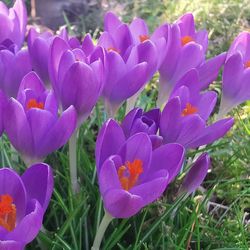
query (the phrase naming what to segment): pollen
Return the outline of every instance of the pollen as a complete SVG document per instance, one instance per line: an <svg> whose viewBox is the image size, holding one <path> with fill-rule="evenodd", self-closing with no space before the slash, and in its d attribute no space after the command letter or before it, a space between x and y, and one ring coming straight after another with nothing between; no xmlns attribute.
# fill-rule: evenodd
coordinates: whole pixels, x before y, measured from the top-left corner
<svg viewBox="0 0 250 250"><path fill-rule="evenodd" d="M198 111L197 107L193 106L189 103L187 103L185 108L184 108L182 112L182 116L185 116L197 113Z"/></svg>
<svg viewBox="0 0 250 250"><path fill-rule="evenodd" d="M0 195L0 225L8 231L12 231L15 228L16 224L16 207L13 203L13 199L10 195L6 194L2 195Z"/></svg>
<svg viewBox="0 0 250 250"><path fill-rule="evenodd" d="M181 38L181 42L182 46L183 46L189 43L194 41L194 39L190 36L185 36Z"/></svg>
<svg viewBox="0 0 250 250"><path fill-rule="evenodd" d="M148 39L151 38L147 35L139 35L139 39L142 44L144 41L150 40Z"/></svg>
<svg viewBox="0 0 250 250"><path fill-rule="evenodd" d="M143 164L141 160L137 159L136 158L133 162L127 161L126 164L119 167L118 172L118 177L120 181L122 188L128 191L129 190L137 184L139 176L143 173Z"/></svg>
<svg viewBox="0 0 250 250"><path fill-rule="evenodd" d="M30 99L27 104L27 109L36 108L40 109L44 109L44 103L42 102L37 102L37 100L35 99Z"/></svg>
<svg viewBox="0 0 250 250"><path fill-rule="evenodd" d="M248 60L245 64L245 68L250 68L250 60Z"/></svg>
<svg viewBox="0 0 250 250"><path fill-rule="evenodd" d="M108 52L113 51L119 54L120 54L120 50L116 48L112 47L111 47L107 49Z"/></svg>

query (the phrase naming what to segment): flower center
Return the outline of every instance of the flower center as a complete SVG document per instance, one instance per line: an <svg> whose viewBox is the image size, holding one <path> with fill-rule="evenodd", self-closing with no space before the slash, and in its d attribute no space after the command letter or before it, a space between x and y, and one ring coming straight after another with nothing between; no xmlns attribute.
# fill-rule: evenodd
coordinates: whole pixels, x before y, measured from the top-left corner
<svg viewBox="0 0 250 250"><path fill-rule="evenodd" d="M37 100L35 99L30 99L27 104L27 109L36 108L40 109L44 109L44 103L42 102L37 102Z"/></svg>
<svg viewBox="0 0 250 250"><path fill-rule="evenodd" d="M182 46L186 45L186 44L191 42L195 40L190 36L185 36L181 38L181 42Z"/></svg>
<svg viewBox="0 0 250 250"><path fill-rule="evenodd" d="M144 41L150 40L148 39L151 38L147 35L139 35L139 39L142 44Z"/></svg>
<svg viewBox="0 0 250 250"><path fill-rule="evenodd" d="M111 47L107 49L109 51L107 52L113 51L118 53L119 54L120 54L120 50L113 47Z"/></svg>
<svg viewBox="0 0 250 250"><path fill-rule="evenodd" d="M8 231L12 231L15 227L16 223L16 207L13 203L13 199L10 195L6 194L2 195L0 195L0 225Z"/></svg>
<svg viewBox="0 0 250 250"><path fill-rule="evenodd" d="M120 166L118 170L118 175L122 188L128 191L130 189L137 183L139 176L143 173L143 169L142 165L143 165L142 161L138 159L136 159L132 162L127 161L125 164L125 165Z"/></svg>
<svg viewBox="0 0 250 250"><path fill-rule="evenodd" d="M250 60L248 60L245 64L245 68L250 68Z"/></svg>
<svg viewBox="0 0 250 250"><path fill-rule="evenodd" d="M186 109L185 107L182 112L182 116L185 116L190 115L196 113L197 113L198 110L197 107L193 106L189 103L187 103L186 105Z"/></svg>

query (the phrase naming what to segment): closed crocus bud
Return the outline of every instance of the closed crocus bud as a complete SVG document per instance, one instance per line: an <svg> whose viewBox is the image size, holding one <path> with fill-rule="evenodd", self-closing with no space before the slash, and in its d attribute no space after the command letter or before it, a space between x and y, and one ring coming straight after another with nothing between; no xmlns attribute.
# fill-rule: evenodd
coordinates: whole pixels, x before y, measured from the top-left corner
<svg viewBox="0 0 250 250"><path fill-rule="evenodd" d="M193 192L199 187L205 178L207 174L208 170L210 166L210 158L208 154L206 152L199 156L199 157L194 163L186 175L182 184L181 189L182 192L192 193Z"/></svg>
<svg viewBox="0 0 250 250"><path fill-rule="evenodd" d="M11 249L16 250L20 250L24 249L26 244L30 243L38 234L42 225L43 217L49 203L53 189L53 176L51 168L47 164L37 163L26 170L24 174L20 176L13 170L9 168L1 168L0 171L0 243L0 249L6 250Z"/></svg>
<svg viewBox="0 0 250 250"><path fill-rule="evenodd" d="M159 198L166 188L169 182L171 182L179 172L183 163L184 153L184 148L178 144L170 144L162 146L153 151L151 141L149 137L146 133L137 133L125 140L122 128L113 120L108 120L103 126L98 136L96 147L96 156L97 170L100 190L104 203L105 210L113 217L120 218L127 218L132 216L139 212L144 207Z"/></svg>
<svg viewBox="0 0 250 250"><path fill-rule="evenodd" d="M4 114L4 123L5 131L8 136L11 143L20 154L25 163L28 165L33 162L43 161L44 158L49 154L58 149L66 143L76 128L76 112L73 106L71 106L67 109L58 117L58 106L54 95L52 91L47 91L40 79L35 72L31 72L25 76L20 86L17 99L11 98L10 99L6 106Z"/></svg>
<svg viewBox="0 0 250 250"><path fill-rule="evenodd" d="M158 129L159 128L160 116L161 114L159 109L153 109L147 112L142 112L144 111L140 108L135 108L129 112L122 121L121 126L124 132L126 138L127 138L139 132L144 132L148 134L151 140L153 148L154 149L158 147L162 144L162 137L157 135Z"/></svg>
<svg viewBox="0 0 250 250"><path fill-rule="evenodd" d="M205 55L208 43L207 31L196 31L193 14L189 13L184 15L175 23L170 27L169 41L165 58L159 70L160 74L159 88L159 92L157 105L161 108L167 101L176 83L189 71L195 67L199 72L199 79L203 88L205 88L217 77L219 70L225 59L226 54L225 53L205 61Z"/></svg>
<svg viewBox="0 0 250 250"><path fill-rule="evenodd" d="M229 49L223 73L222 88L222 96L218 118L222 118L223 117L236 106L250 99L250 32L242 32L234 41Z"/></svg>
<svg viewBox="0 0 250 250"><path fill-rule="evenodd" d="M26 8L23 0L16 0L13 7L9 9L7 7L1 0L0 5L0 44L5 44L6 40L10 40L13 44L16 44L19 50L22 46L24 40L26 29L27 17Z"/></svg>
<svg viewBox="0 0 250 250"><path fill-rule="evenodd" d="M20 83L21 83L22 79L26 74L32 70L29 54L27 49L24 49L19 51L15 54L8 50L1 50L0 53L0 88L7 97L14 97L16 98Z"/></svg>
<svg viewBox="0 0 250 250"><path fill-rule="evenodd" d="M206 92L200 95L193 95L194 93L189 92L188 88L184 86L176 92L177 96L172 97L165 106L162 112L160 124L160 134L163 138L163 143L179 143L187 149L209 144L222 137L230 130L234 122L233 118L222 119L208 126L206 120L212 111L215 104L216 95L212 92ZM193 96L194 99L189 98Z"/></svg>
<svg viewBox="0 0 250 250"><path fill-rule="evenodd" d="M78 125L80 125L89 115L96 103L102 91L103 85L103 66L102 62L99 58L93 59L91 56L87 57L81 48L71 49L67 43L63 39L56 37L53 41L50 52L49 69L53 87L58 100L62 106L63 110L64 110L73 105L77 112Z"/></svg>

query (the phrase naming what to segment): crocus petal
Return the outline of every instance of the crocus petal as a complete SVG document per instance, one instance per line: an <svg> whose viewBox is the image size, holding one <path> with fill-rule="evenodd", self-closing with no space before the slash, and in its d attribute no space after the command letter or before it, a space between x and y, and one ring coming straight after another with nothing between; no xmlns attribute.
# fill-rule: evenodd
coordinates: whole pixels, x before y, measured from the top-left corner
<svg viewBox="0 0 250 250"><path fill-rule="evenodd" d="M125 100L132 96L141 89L146 82L147 73L146 75L147 68L147 64L148 63L145 62L138 64L124 76L116 84L113 88L110 97L111 102L118 103L120 103Z"/></svg>
<svg viewBox="0 0 250 250"><path fill-rule="evenodd" d="M16 207L17 217L17 222L18 224L24 215L25 215L27 202L27 197L25 187L20 177L16 172L9 168L3 168L1 169L0 170L0 194L7 194L11 196Z"/></svg>
<svg viewBox="0 0 250 250"><path fill-rule="evenodd" d="M182 36L191 36L193 37L195 33L195 27L194 18L192 13L187 13L185 14L179 18L177 22L180 28Z"/></svg>
<svg viewBox="0 0 250 250"><path fill-rule="evenodd" d="M119 19L115 14L111 12L107 12L105 15L104 20L104 30L112 33L119 27L122 23Z"/></svg>
<svg viewBox="0 0 250 250"><path fill-rule="evenodd" d="M118 53L111 51L106 55L106 70L105 70L107 74L106 77L107 77L106 81L102 95L108 98L113 89L114 86L118 81L121 77L123 77L126 71L126 66L122 58Z"/></svg>
<svg viewBox="0 0 250 250"><path fill-rule="evenodd" d="M114 155L116 156L109 157L102 165L99 173L98 176L100 191L103 195L111 189L117 189L122 188L117 174L117 169L123 164L121 159L118 155ZM116 162L120 162L121 163L117 166L116 167Z"/></svg>
<svg viewBox="0 0 250 250"><path fill-rule="evenodd" d="M149 31L148 33L148 28L144 20L140 18L135 18L131 23L129 26L129 28L132 33L134 40L136 43L140 43L140 35L148 35Z"/></svg>
<svg viewBox="0 0 250 250"><path fill-rule="evenodd" d="M94 51L95 47L90 34L86 34L82 43L82 49L86 56L88 56Z"/></svg>
<svg viewBox="0 0 250 250"><path fill-rule="evenodd" d="M198 115L188 115L182 119L181 129L178 136L176 140L176 142L181 144L182 145L186 148L188 147L189 143L190 143L202 133L205 129L205 121Z"/></svg>
<svg viewBox="0 0 250 250"><path fill-rule="evenodd" d="M13 8L13 9L16 13L18 17L19 23L19 27L21 34L22 39L24 39L25 34L26 30L27 18L27 12L26 7L23 0L16 0L14 5ZM23 42L21 39L21 43Z"/></svg>
<svg viewBox="0 0 250 250"><path fill-rule="evenodd" d="M216 104L217 99L217 95L216 92L212 91L208 91L204 93L203 93L199 101L199 105L197 105L199 115L205 120L207 120L212 112Z"/></svg>
<svg viewBox="0 0 250 250"><path fill-rule="evenodd" d="M161 136L155 135L149 135L152 145L152 149L154 150L159 147L163 144L163 138Z"/></svg>
<svg viewBox="0 0 250 250"><path fill-rule="evenodd" d="M4 114L4 123L5 131L8 136L9 139L12 144L21 154L28 155L32 155L34 151L33 141L31 131L30 125L29 124L24 110L20 103L13 98L10 98L10 99L6 107Z"/></svg>
<svg viewBox="0 0 250 250"><path fill-rule="evenodd" d="M132 110L126 115L121 124L121 126L124 132L124 134L127 138L130 134L130 131L132 126L135 119L141 117L141 116L143 113L142 109L138 108L135 108Z"/></svg>
<svg viewBox="0 0 250 250"><path fill-rule="evenodd" d="M159 69L161 77L164 81L164 84L170 84L166 82L168 82L174 74L177 63L177 61L179 57L181 48L180 37L180 31L179 26L175 24L170 29L170 38L167 53L163 62L160 69Z"/></svg>
<svg viewBox="0 0 250 250"><path fill-rule="evenodd" d="M115 31L113 36L115 40L117 47L120 51L121 55L124 55L128 48L132 45L133 45L133 38L129 28L128 25L124 24L121 24Z"/></svg>
<svg viewBox="0 0 250 250"><path fill-rule="evenodd" d="M195 148L200 146L209 144L222 137L228 132L233 125L234 123L234 119L232 118L228 118L220 120L219 121L205 128L203 132L202 133L187 144L187 147L191 148Z"/></svg>
<svg viewBox="0 0 250 250"><path fill-rule="evenodd" d="M172 145L171 143L162 146L153 151L151 165L149 169L149 171L146 175L147 181L152 176L154 172L161 170L166 170L168 173L168 183L170 183L177 175L180 171L182 166L185 154L185 152L184 147L179 144L173 143Z"/></svg>
<svg viewBox="0 0 250 250"><path fill-rule="evenodd" d="M22 92L27 89L29 89L33 90L37 93L41 93L45 91L45 87L42 82L38 75L33 71L32 71L25 75L20 85L18 92L18 98L21 93Z"/></svg>
<svg viewBox="0 0 250 250"><path fill-rule="evenodd" d="M84 63L80 62L75 62L70 68L65 75L64 79L61 86L61 99L64 110L65 109L72 105L74 106L77 112L78 116L78 122L82 121L83 119L87 117L96 103L99 97L102 85L102 82L98 81L94 71L90 66ZM100 62L96 62L100 65L101 66Z"/></svg>
<svg viewBox="0 0 250 250"><path fill-rule="evenodd" d="M128 218L134 215L140 211L140 210L144 205L143 198L139 196L135 195L132 194L124 190L120 189L110 189L103 197L104 204L105 208L113 217L118 218Z"/></svg>
<svg viewBox="0 0 250 250"><path fill-rule="evenodd" d="M208 45L208 32L205 30L200 30L202 31L198 31L195 35L195 40L198 44L202 45L204 53L205 55Z"/></svg>
<svg viewBox="0 0 250 250"><path fill-rule="evenodd" d="M42 163L37 163L39 164L35 164L28 168L25 172L21 177L26 189L27 193L28 200L33 199L34 199L38 200L42 207L45 212L46 210L48 205L53 191L53 185L54 183L52 170L49 165Z"/></svg>
<svg viewBox="0 0 250 250"><path fill-rule="evenodd" d="M226 62L224 67L223 76L222 88L223 94L226 97L232 98L235 94L236 96L241 86L241 84L235 84L238 83L241 75L243 71L243 64L242 57L240 53L236 53L230 57Z"/></svg>
<svg viewBox="0 0 250 250"><path fill-rule="evenodd" d="M70 48L69 47L67 43L62 39L60 37L56 37L53 41L50 48L50 53L48 65L50 77L52 82L52 85L56 93L58 93L58 90L56 84L58 76L58 70L61 57L66 50Z"/></svg>
<svg viewBox="0 0 250 250"><path fill-rule="evenodd" d="M37 153L40 157L44 157L63 146L65 144L66 144L69 139L74 131L76 127L76 125L77 117L75 107L71 106L63 112L61 116L52 127L48 131L46 136L40 143L39 149Z"/></svg>
<svg viewBox="0 0 250 250"><path fill-rule="evenodd" d="M204 59L204 56L203 51L201 46L195 43L191 42L191 43L186 44L182 49L177 63L175 72L171 81L175 83L176 82L189 70L192 68L194 68L200 65Z"/></svg>
<svg viewBox="0 0 250 250"><path fill-rule="evenodd" d="M143 165L143 173L140 175L143 176L146 172L149 166L151 159L152 145L149 136L145 133L137 133L129 138L123 145L120 150L119 149L118 155L120 155L124 163L128 161L132 162L137 159L141 160Z"/></svg>
<svg viewBox="0 0 250 250"><path fill-rule="evenodd" d="M7 39L10 33L10 29L11 30L13 25L8 18L8 17L2 14L0 14L0 40L1 38L0 43L6 39Z"/></svg>
<svg viewBox="0 0 250 250"><path fill-rule="evenodd" d="M195 191L201 184L205 178L208 170L210 166L210 159L208 154L207 153L203 153L195 162L190 169L185 177L184 181L183 181L181 189L186 192L191 193Z"/></svg>
<svg viewBox="0 0 250 250"><path fill-rule="evenodd" d="M160 123L160 134L163 138L164 142L175 142L178 136L180 129L180 121L179 121L181 117L181 105L180 98L178 97L174 97L167 103L162 112Z"/></svg>
<svg viewBox="0 0 250 250"><path fill-rule="evenodd" d="M41 143L44 139L48 131L51 127L55 121L55 118L49 111L35 108L31 108L27 113L27 118L32 132L33 142L34 152L34 156L35 156L39 155L39 151Z"/></svg>
<svg viewBox="0 0 250 250"><path fill-rule="evenodd" d="M137 195L143 198L143 206L145 206L159 198L165 190L167 186L168 182L168 173L166 170L164 175L160 178L155 179L137 186L133 187L130 191L133 195Z"/></svg>
<svg viewBox="0 0 250 250"><path fill-rule="evenodd" d="M219 55L208 60L203 64L196 69L199 71L199 80L202 85L202 87L203 89L208 87L208 85L216 79L218 75L220 69L223 64L224 64L226 56L226 53L223 53Z"/></svg>
<svg viewBox="0 0 250 250"><path fill-rule="evenodd" d="M101 166L107 158L113 155L117 154L119 149L125 141L125 137L122 129L119 124L115 121L111 119L109 119L102 127L100 131L99 132L96 143L95 153L95 157L96 161L97 171L100 171Z"/></svg>
<svg viewBox="0 0 250 250"><path fill-rule="evenodd" d="M14 240L26 243L26 244L32 241L37 235L42 225L42 221L44 212L40 204L37 200L33 199L28 203L27 207L26 216L22 218L22 220L17 225L15 229L5 236L9 240L15 239Z"/></svg>

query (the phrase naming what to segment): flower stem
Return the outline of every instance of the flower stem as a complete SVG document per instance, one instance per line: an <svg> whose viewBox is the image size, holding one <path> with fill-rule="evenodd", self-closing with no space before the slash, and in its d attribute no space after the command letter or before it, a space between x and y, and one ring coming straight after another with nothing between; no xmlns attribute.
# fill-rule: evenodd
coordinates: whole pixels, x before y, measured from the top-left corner
<svg viewBox="0 0 250 250"><path fill-rule="evenodd" d="M108 212L105 212L105 214L97 231L93 245L91 249L92 250L99 250L100 248L101 243L105 232L108 226L109 225L113 218Z"/></svg>
<svg viewBox="0 0 250 250"><path fill-rule="evenodd" d="M69 154L70 172L71 182L73 194L75 194L79 192L79 186L77 180L77 131L75 131L72 135L69 141Z"/></svg>

